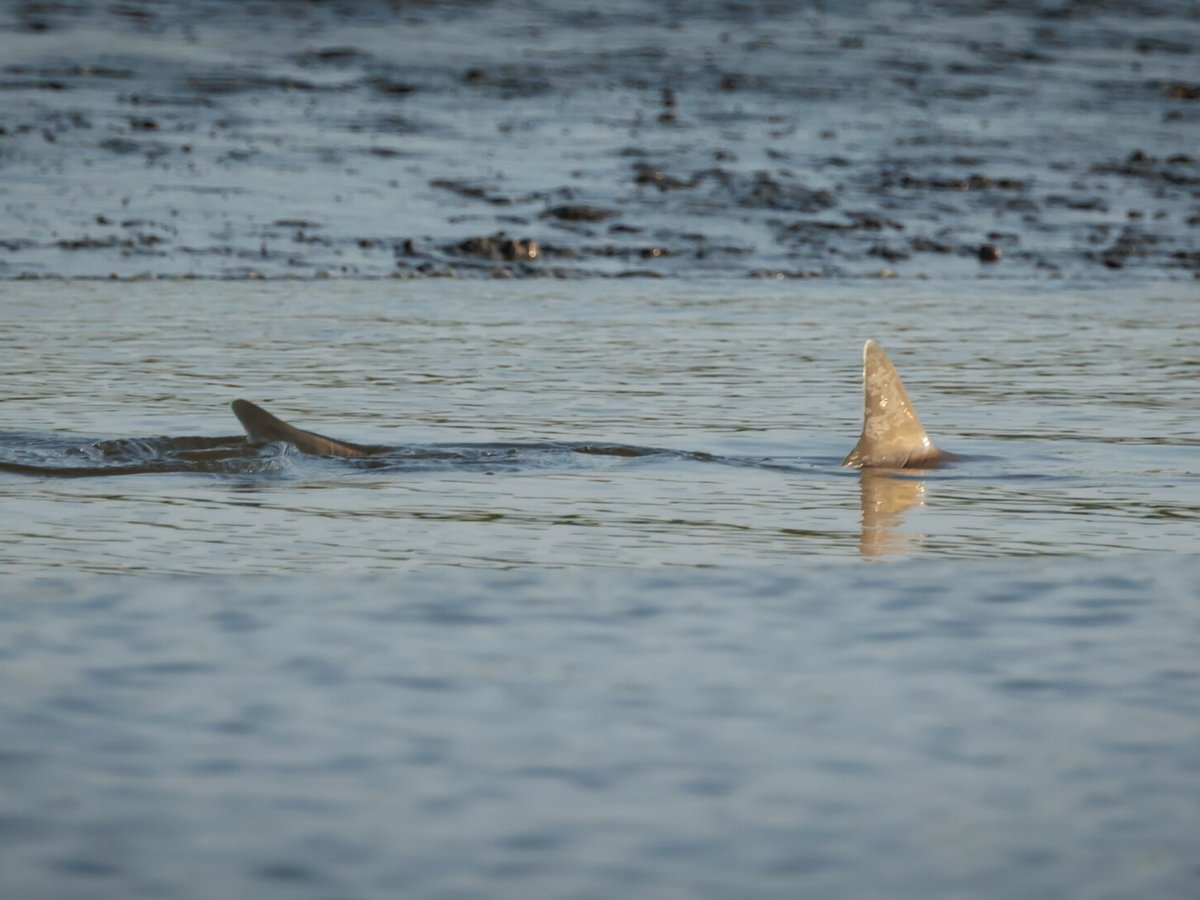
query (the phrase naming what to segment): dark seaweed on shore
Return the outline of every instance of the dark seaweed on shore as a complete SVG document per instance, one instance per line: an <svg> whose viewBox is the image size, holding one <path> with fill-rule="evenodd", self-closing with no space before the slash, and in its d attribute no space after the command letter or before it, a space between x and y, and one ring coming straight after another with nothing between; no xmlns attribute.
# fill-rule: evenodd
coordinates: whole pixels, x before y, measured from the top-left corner
<svg viewBox="0 0 1200 900"><path fill-rule="evenodd" d="M890 5L843 12L838 6L691 4L686 13L651 0L610 9L579 3L536 6L476 0L451 3L163 4L0 3L0 181L7 216L0 228L0 278L57 277L950 277L1200 277L1200 6L1181 0L1125 0L1086 5L1032 0L995 6L939 0L899 17Z"/></svg>

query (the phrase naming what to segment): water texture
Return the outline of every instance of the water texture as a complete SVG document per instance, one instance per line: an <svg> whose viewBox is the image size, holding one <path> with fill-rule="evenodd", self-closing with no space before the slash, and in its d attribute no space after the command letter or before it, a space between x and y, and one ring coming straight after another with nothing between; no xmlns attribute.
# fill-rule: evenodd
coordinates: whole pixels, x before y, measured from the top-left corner
<svg viewBox="0 0 1200 900"><path fill-rule="evenodd" d="M760 570L620 572L427 570L400 578L63 580L10 583L0 614L0 791L0 893L29 900L104 896L192 898L599 897L1192 897L1200 883L1200 595L1194 558L1138 556L1072 566L1049 558L968 563L946 560L868 567L828 564Z"/></svg>
<svg viewBox="0 0 1200 900"><path fill-rule="evenodd" d="M1200 894L1200 532L1197 272L1200 16L1194 2L827 3L133 3L0 3L0 898L864 898L1194 898ZM861 346L872 337L888 348L935 443L962 458L932 472L856 472L839 466L861 428ZM361 460L313 457L284 442L248 443L228 405L241 396L319 433L383 449Z"/></svg>
<svg viewBox="0 0 1200 900"><path fill-rule="evenodd" d="M11 284L8 299L25 310L24 327L0 337L0 376L11 392L0 405L0 522L10 537L0 555L8 572L83 571L206 573L394 569L429 563L481 565L754 565L811 556L1105 554L1129 551L1195 551L1197 534L1195 378L1198 352L1191 286L1146 288L1133 318L1124 292L1080 291L1047 307L1040 291L970 285L952 300L919 285L764 284L742 281L647 294L638 282L599 282L535 293L515 283ZM947 469L895 477L840 468L861 427L860 346L867 335L888 345L937 444L967 458ZM286 444L247 445L227 404L242 395L307 428L390 450L362 460L307 458Z"/></svg>
<svg viewBox="0 0 1200 900"><path fill-rule="evenodd" d="M713 273L776 277L1001 275L1090 277L1123 270L1160 278L1192 279L1200 266L1200 11L1191 0L1122 0L1115 2L756 4L647 2L582 3L214 3L0 3L0 277L89 276L299 277L484 275L569 277Z"/></svg>

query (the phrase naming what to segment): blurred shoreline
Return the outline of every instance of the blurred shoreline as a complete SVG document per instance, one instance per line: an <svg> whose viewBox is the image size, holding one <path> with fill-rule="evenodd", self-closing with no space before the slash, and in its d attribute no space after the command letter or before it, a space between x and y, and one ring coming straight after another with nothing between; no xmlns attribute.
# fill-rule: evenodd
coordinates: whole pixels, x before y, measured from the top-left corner
<svg viewBox="0 0 1200 900"><path fill-rule="evenodd" d="M9 3L0 6L0 203L0 278L771 277L1106 278L1116 273L1171 280L1200 278L1200 8L1188 2L1018 2L987 12L946 0L935 4L775 5L766 8L630 2L605 7L467 2L451 4Z"/></svg>

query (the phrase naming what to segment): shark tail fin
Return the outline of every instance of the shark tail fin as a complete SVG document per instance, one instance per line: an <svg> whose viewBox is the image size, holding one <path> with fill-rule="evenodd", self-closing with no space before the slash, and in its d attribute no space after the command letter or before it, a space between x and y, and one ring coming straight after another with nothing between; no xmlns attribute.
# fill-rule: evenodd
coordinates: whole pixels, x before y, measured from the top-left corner
<svg viewBox="0 0 1200 900"><path fill-rule="evenodd" d="M841 465L855 467L922 468L932 467L949 458L949 454L944 453L935 447L918 418L898 373L882 347L876 341L868 340L863 349L864 417L861 438Z"/></svg>
<svg viewBox="0 0 1200 900"><path fill-rule="evenodd" d="M297 428L278 418L258 405L243 399L237 399L230 405L252 442L284 441L293 444L300 452L309 454L342 457L360 457L372 452L371 448L341 441Z"/></svg>

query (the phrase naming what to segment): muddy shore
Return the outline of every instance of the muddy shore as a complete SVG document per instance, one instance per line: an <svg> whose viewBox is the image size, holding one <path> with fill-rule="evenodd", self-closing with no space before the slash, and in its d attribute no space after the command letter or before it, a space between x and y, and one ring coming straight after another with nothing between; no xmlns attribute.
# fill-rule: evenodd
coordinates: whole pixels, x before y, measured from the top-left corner
<svg viewBox="0 0 1200 900"><path fill-rule="evenodd" d="M1200 277L1200 7L1193 2L1028 0L984 6L964 3L768 4L633 2L609 4L208 2L170 5L132 0L120 3L25 2L0 4L0 278L75 277L595 277L630 276L865 277Z"/></svg>

